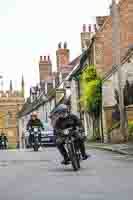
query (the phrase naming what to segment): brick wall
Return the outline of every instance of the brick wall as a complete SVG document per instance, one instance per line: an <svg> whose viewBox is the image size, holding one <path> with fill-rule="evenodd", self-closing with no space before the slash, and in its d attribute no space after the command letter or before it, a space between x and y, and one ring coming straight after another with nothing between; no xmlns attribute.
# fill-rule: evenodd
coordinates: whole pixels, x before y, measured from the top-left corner
<svg viewBox="0 0 133 200"><path fill-rule="evenodd" d="M106 20L102 28L97 32L96 37L96 43L95 41L96 49L96 62L97 72L102 75L103 75L109 71L112 67L112 20L111 16L108 16L107 18L106 16Z"/></svg>
<svg viewBox="0 0 133 200"><path fill-rule="evenodd" d="M108 17L103 18L103 23L102 21L103 26L101 27L100 28L96 34L95 47L96 45L96 63L97 71L102 75L103 75L109 71L112 67L112 61L113 63L112 56L112 16L108 16ZM125 54L129 45L133 44L133 0L121 0L119 4L120 16L120 32L121 42L120 40L121 46L120 45L121 50L121 58Z"/></svg>

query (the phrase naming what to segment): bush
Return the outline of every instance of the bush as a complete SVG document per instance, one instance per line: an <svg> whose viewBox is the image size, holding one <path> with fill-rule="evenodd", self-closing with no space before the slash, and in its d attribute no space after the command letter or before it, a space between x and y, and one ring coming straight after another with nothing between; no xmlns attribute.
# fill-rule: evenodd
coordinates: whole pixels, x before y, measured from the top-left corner
<svg viewBox="0 0 133 200"><path fill-rule="evenodd" d="M84 71L83 72L81 76L81 88L82 88L81 103L86 111L94 115L97 119L99 116L101 107L102 97L102 81L101 79L97 77L96 70L94 66L88 66L86 70Z"/></svg>
<svg viewBox="0 0 133 200"><path fill-rule="evenodd" d="M128 128L129 136L133 136L133 121L129 121L128 124Z"/></svg>

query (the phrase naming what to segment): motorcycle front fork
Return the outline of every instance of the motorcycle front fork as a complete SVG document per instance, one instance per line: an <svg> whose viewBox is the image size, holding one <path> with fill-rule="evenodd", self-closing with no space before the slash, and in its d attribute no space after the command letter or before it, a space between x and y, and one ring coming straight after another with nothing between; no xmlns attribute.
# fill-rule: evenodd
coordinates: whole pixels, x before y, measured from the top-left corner
<svg viewBox="0 0 133 200"><path fill-rule="evenodd" d="M80 160L82 159L81 152L80 154L80 149L79 145L77 141L73 141L73 148L79 159ZM70 143L71 143L71 142L70 141Z"/></svg>

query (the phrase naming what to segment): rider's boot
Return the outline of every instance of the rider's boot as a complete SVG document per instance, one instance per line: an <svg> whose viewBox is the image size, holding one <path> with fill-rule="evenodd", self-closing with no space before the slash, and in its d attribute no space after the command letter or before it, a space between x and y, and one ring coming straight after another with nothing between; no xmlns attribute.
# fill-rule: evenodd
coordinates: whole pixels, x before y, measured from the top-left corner
<svg viewBox="0 0 133 200"><path fill-rule="evenodd" d="M65 165L69 164L70 159L69 158L68 154L64 146L64 144L57 144L57 147L59 151L63 157L64 159L61 163L61 164L65 164Z"/></svg>
<svg viewBox="0 0 133 200"><path fill-rule="evenodd" d="M79 141L79 143L80 151L82 156L82 160L86 160L91 156L87 154L85 149L85 145L83 141Z"/></svg>

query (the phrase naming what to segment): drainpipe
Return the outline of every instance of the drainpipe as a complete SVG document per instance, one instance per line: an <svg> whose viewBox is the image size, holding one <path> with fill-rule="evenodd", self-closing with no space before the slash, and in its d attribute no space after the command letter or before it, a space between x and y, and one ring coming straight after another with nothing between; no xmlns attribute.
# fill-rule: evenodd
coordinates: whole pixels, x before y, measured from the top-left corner
<svg viewBox="0 0 133 200"><path fill-rule="evenodd" d="M77 80L77 84L78 88L77 86L78 94L78 99L80 99L80 84L79 80ZM79 108L80 120L82 119L81 108L80 102L78 105L79 105Z"/></svg>

